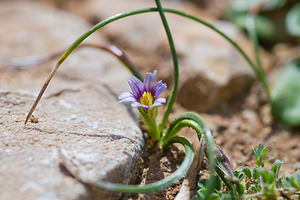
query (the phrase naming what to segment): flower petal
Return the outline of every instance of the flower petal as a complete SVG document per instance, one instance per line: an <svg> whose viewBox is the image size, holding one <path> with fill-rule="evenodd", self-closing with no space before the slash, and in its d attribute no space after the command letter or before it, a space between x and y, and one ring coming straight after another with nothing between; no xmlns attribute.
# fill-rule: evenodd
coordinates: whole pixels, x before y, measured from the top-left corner
<svg viewBox="0 0 300 200"><path fill-rule="evenodd" d="M167 85L160 80L161 81L158 81L152 89L152 93L155 99L156 98L167 88Z"/></svg>
<svg viewBox="0 0 300 200"><path fill-rule="evenodd" d="M129 92L125 92L123 93L118 97L120 102L129 101L129 102L133 102L137 101L133 94Z"/></svg>
<svg viewBox="0 0 300 200"><path fill-rule="evenodd" d="M152 91L153 92L155 92L157 89L159 87L163 84L161 79L160 81L156 82L157 83L153 86Z"/></svg>
<svg viewBox="0 0 300 200"><path fill-rule="evenodd" d="M142 107L146 109L149 109L149 106L141 104L142 103L136 102L134 102L130 105L133 107Z"/></svg>
<svg viewBox="0 0 300 200"><path fill-rule="evenodd" d="M162 103L166 103L166 99L164 98L158 98L153 102L156 103L157 102Z"/></svg>
<svg viewBox="0 0 300 200"><path fill-rule="evenodd" d="M154 107L162 105L162 103L165 103L166 101L166 99L164 98L159 98L155 100L153 104L154 105L151 105L150 109Z"/></svg>
<svg viewBox="0 0 300 200"><path fill-rule="evenodd" d="M155 83L156 75L157 71L155 69L153 73L147 73L144 80L144 87L147 92L151 92L152 89Z"/></svg>
<svg viewBox="0 0 300 200"><path fill-rule="evenodd" d="M128 80L128 82L132 90L133 94L136 98L136 99L140 99L138 98L143 94L144 86L142 82L137 78L134 76Z"/></svg>

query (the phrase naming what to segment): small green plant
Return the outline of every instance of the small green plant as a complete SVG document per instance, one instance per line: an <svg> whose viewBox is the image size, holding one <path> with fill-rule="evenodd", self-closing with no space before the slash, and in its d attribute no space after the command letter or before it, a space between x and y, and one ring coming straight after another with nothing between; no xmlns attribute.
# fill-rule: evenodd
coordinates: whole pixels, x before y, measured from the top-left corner
<svg viewBox="0 0 300 200"><path fill-rule="evenodd" d="M246 166L239 170L232 170L229 160L220 148L216 146L217 158L217 168L216 170L217 174L215 191L209 196L208 200L244 200L248 199L252 200L256 199L269 200L285 199L289 200L291 199L296 200L300 198L300 171L298 171L291 177L278 177L282 162L278 160L274 162L270 169L266 169L264 166L266 163L271 162L274 158L265 159L268 151L268 147L263 148L260 143L257 149L253 149L255 163L253 167ZM200 179L198 183L199 190L198 190L194 200L202 199L206 191L207 181L206 179Z"/></svg>
<svg viewBox="0 0 300 200"><path fill-rule="evenodd" d="M194 16L175 9L165 8L161 6L160 0L155 0L156 8L145 8L122 13L106 19L100 22L83 34L75 41L70 46L60 57L55 66L49 75L25 119L25 124L28 122L52 78L61 65L76 48L78 48L83 41L96 31L108 24L123 18L144 13L158 12L165 30L171 51L173 62L173 83L171 93L167 101L157 96L165 89L166 85L161 82L156 83L155 78L156 72L147 74L145 78L138 72L132 62L130 62L123 56L107 50L113 54L127 67L134 76L128 80L133 92L123 94L119 97L120 101L132 101L134 107L138 107L141 116L147 128L147 132L149 137L160 145L160 147L165 148L174 143L181 143L185 148L185 157L179 168L175 172L165 179L150 184L142 185L126 185L99 181L95 183L85 183L93 186L113 191L129 193L145 193L160 190L171 185L184 176L190 167L194 158L194 151L190 142L186 139L175 135L184 127L190 127L195 131L199 139L204 135L206 154L209 166L209 179L198 182L201 188L198 192L198 198L203 199L237 199L260 194L271 196L277 191L276 184L272 185L276 179L273 171L279 171L280 164L274 165L274 170L269 171L259 168L269 160L263 161L267 152L267 148L261 148L256 150L257 166L252 170L245 168L241 171L233 172L229 161L220 148L215 148L214 141L210 131L206 124L198 114L194 113L184 113L175 118L170 124L167 123L174 103L176 98L179 76L178 63L176 51L171 32L164 13L172 13L195 21L207 27L221 36L234 46L237 50L243 56L255 73L258 79L262 84L270 100L271 98L269 88L263 71L259 63L256 66L240 46L224 33L209 23ZM286 185L297 186L299 179L297 175L295 178L286 179L282 179L281 184ZM160 121L157 118L157 106L166 102L165 110ZM227 191L221 191L221 180L226 185ZM249 180L249 184L244 184L243 179L247 176ZM257 189L258 193L251 193L249 188ZM297 194L297 190L289 190L284 188L290 192L294 191L293 194ZM219 176L214 176L216 171ZM285 190L281 194L286 194ZM259 56L257 56L257 61L259 60ZM251 186L256 183L256 186Z"/></svg>

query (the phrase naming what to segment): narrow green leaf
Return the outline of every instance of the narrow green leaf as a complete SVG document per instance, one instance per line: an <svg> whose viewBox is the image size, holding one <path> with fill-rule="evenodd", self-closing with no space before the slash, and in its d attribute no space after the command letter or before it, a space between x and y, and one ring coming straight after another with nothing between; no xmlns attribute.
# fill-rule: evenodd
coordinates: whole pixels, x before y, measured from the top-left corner
<svg viewBox="0 0 300 200"><path fill-rule="evenodd" d="M176 136L169 138L167 142L166 140L166 145L167 145L175 143L179 143L183 145L185 149L186 153L184 159L181 164L179 168L169 176L161 180L151 183L143 185L129 185L114 183L112 183L100 180L95 183L91 183L85 182L87 185L117 192L132 193L147 193L157 191L167 187L171 185L175 182L182 178L187 172L191 165L194 158L194 155L193 148L190 142L186 139L182 137Z"/></svg>
<svg viewBox="0 0 300 200"><path fill-rule="evenodd" d="M277 183L280 187L284 187L283 186L284 177L280 177L279 179L278 177Z"/></svg>
<svg viewBox="0 0 300 200"><path fill-rule="evenodd" d="M221 196L221 200L234 200L234 197L230 194L224 194Z"/></svg>
<svg viewBox="0 0 300 200"><path fill-rule="evenodd" d="M262 163L264 164L273 160L274 159L276 158L273 157L271 158L266 160Z"/></svg>
<svg viewBox="0 0 300 200"><path fill-rule="evenodd" d="M200 179L198 182L198 187L201 188L206 188L206 187L208 183L208 179Z"/></svg>
<svg viewBox="0 0 300 200"><path fill-rule="evenodd" d="M268 147L267 146L263 148L261 154L261 160L266 156L268 151Z"/></svg>
<svg viewBox="0 0 300 200"><path fill-rule="evenodd" d="M213 193L208 197L208 199L206 200L219 200L219 196L217 194Z"/></svg>
<svg viewBox="0 0 300 200"><path fill-rule="evenodd" d="M282 182L283 186L287 188L292 188L292 186L290 182L290 178L288 177L282 180Z"/></svg>
<svg viewBox="0 0 300 200"><path fill-rule="evenodd" d="M242 170L246 176L250 179L251 179L252 175L251 176L251 171L249 167L245 166Z"/></svg>
<svg viewBox="0 0 300 200"><path fill-rule="evenodd" d="M290 183L292 186L293 187L296 189L298 189L299 186L296 181L294 176L293 175L290 179Z"/></svg>
<svg viewBox="0 0 300 200"><path fill-rule="evenodd" d="M236 170L233 172L234 176L238 178L238 177L241 172L237 170Z"/></svg>
<svg viewBox="0 0 300 200"><path fill-rule="evenodd" d="M272 184L274 182L275 178L275 173L273 171L269 171L263 168L259 168L258 171L258 172L262 179L262 182L266 184Z"/></svg>
<svg viewBox="0 0 300 200"><path fill-rule="evenodd" d="M237 186L237 191L240 196L242 196L243 195L245 190L244 186L240 183L239 183L235 186Z"/></svg>
<svg viewBox="0 0 300 200"><path fill-rule="evenodd" d="M220 191L221 190L221 186L222 186L220 178L217 176L216 175L216 180L215 178L216 181L215 182L216 186L215 184L215 190Z"/></svg>
<svg viewBox="0 0 300 200"><path fill-rule="evenodd" d="M257 168L253 168L252 175L253 173L253 179L255 180L259 179L259 174Z"/></svg>
<svg viewBox="0 0 300 200"><path fill-rule="evenodd" d="M243 172L241 172L238 177L239 181L242 181L244 179L245 175Z"/></svg>
<svg viewBox="0 0 300 200"><path fill-rule="evenodd" d="M276 177L278 177L278 176L282 163L280 160L276 160L271 168L271 172L272 170L274 172Z"/></svg>
<svg viewBox="0 0 300 200"><path fill-rule="evenodd" d="M252 192L257 193L258 191L257 187L255 185L251 185L249 188Z"/></svg>
<svg viewBox="0 0 300 200"><path fill-rule="evenodd" d="M298 185L298 189L300 189L300 171L299 170L295 173L294 178L295 176L295 180Z"/></svg>

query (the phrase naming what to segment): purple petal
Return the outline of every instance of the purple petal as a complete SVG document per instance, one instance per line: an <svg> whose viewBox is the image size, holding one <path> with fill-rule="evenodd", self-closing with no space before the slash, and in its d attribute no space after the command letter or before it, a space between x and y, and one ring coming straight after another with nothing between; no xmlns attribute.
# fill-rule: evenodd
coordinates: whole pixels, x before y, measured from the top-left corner
<svg viewBox="0 0 300 200"><path fill-rule="evenodd" d="M156 91L158 87L159 87L163 84L161 79L160 81L156 82L156 83L152 89L152 92Z"/></svg>
<svg viewBox="0 0 300 200"><path fill-rule="evenodd" d="M147 92L151 92L152 89L155 83L156 75L157 71L155 69L153 73L147 73L144 80L144 85L145 89Z"/></svg>
<svg viewBox="0 0 300 200"><path fill-rule="evenodd" d="M151 105L150 109L154 107L162 105L162 103L165 103L166 101L166 99L164 98L159 98L155 100L153 104L154 105Z"/></svg>
<svg viewBox="0 0 300 200"><path fill-rule="evenodd" d="M149 109L149 106L141 104L142 103L136 102L134 102L130 105L133 107L142 107L146 109Z"/></svg>
<svg viewBox="0 0 300 200"><path fill-rule="evenodd" d="M167 88L167 86L164 82L163 84L162 81L158 81L155 85L152 90L152 93L155 99L156 98Z"/></svg>
<svg viewBox="0 0 300 200"><path fill-rule="evenodd" d="M127 101L132 102L137 101L137 100L132 93L128 92L126 92L122 93L119 97L119 101L122 102Z"/></svg>
<svg viewBox="0 0 300 200"><path fill-rule="evenodd" d="M133 76L133 77L128 80L128 82L132 90L134 97L136 97L137 100L143 93L144 87L142 82L137 78Z"/></svg>

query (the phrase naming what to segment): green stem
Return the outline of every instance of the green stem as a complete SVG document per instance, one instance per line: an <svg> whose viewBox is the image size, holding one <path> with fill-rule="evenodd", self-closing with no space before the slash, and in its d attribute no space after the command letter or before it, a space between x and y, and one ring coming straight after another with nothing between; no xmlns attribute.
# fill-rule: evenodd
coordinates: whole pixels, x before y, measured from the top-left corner
<svg viewBox="0 0 300 200"><path fill-rule="evenodd" d="M97 24L88 31L79 37L65 52L60 58L57 63L55 67L52 71L50 75L47 79L36 100L28 114L25 123L27 122L34 110L46 89L48 85L55 73L63 62L73 51L77 46L94 32L104 26L110 23L119 19L134 15L151 12L156 12L159 10L155 8L146 8L144 9L140 9L132 11L121 13L117 15L113 16L102 21ZM179 15L193 20L200 23L214 31L220 35L234 46L237 50L245 59L249 64L255 73L258 79L262 84L267 94L270 94L269 89L264 75L255 65L250 59L240 46L231 39L224 33L216 28L212 25L194 16L175 9L163 8L163 11ZM174 80L174 85L176 85Z"/></svg>
<svg viewBox="0 0 300 200"><path fill-rule="evenodd" d="M189 127L192 128L197 132L198 138L200 138L203 132L203 131L195 121L189 120L184 120L179 122L172 128L171 129L168 127L165 133L161 139L161 141L165 141L167 139L175 135L183 128L185 127Z"/></svg>
<svg viewBox="0 0 300 200"><path fill-rule="evenodd" d="M172 91L170 96L166 105L165 111L163 115L161 123L159 125L159 133L162 134L162 132L165 127L168 120L169 115L171 111L176 98L176 96L178 85L179 72L178 71L178 61L175 47L171 32L167 21L163 11L163 9L161 5L160 0L155 0L165 31L167 36L171 52L173 60L173 79L174 77Z"/></svg>
<svg viewBox="0 0 300 200"><path fill-rule="evenodd" d="M141 115L145 125L146 125L148 133L149 136L153 139L157 141L159 141L160 137L160 135L158 131L155 119L155 117L152 118L147 115L143 109L144 108L138 108L139 112Z"/></svg>
<svg viewBox="0 0 300 200"><path fill-rule="evenodd" d="M253 45L253 49L255 54L256 64L259 68L261 70L263 70L260 57L259 54L259 45L257 36L256 32L255 23L255 15L253 15L249 14L247 17L246 28Z"/></svg>
<svg viewBox="0 0 300 200"><path fill-rule="evenodd" d="M253 48L253 50L255 54L256 65L258 66L257 71L258 69L264 78L265 79L266 75L265 77L264 71L262 65L262 64L259 53L259 43L256 32L255 21L255 15L251 14L248 14L246 24L246 28L250 38L252 42ZM267 94L269 101L271 98L270 91L268 87L267 82L266 80L263 81L266 83L265 90Z"/></svg>
<svg viewBox="0 0 300 200"><path fill-rule="evenodd" d="M109 190L118 192L131 193L146 193L153 192L159 190L161 190L171 185L175 182L181 179L187 172L191 165L194 158L194 155L193 148L190 142L186 139L182 137L177 136L169 139L166 143L168 145L175 143L179 143L183 145L185 149L185 157L182 163L178 169L172 174L166 178L162 180L150 184L142 185L127 185L111 183L103 181L99 181L96 183L87 183L87 184Z"/></svg>
<svg viewBox="0 0 300 200"><path fill-rule="evenodd" d="M214 182L215 184L215 173L216 165L215 152L214 141L211 133L209 129L205 123L200 116L195 113L184 113L175 118L170 124L169 129L168 127L167 132L168 130L172 131L172 129L176 128L177 124L181 122L182 121L190 120L196 122L199 127L198 130L204 131L203 132L206 143L206 150L208 161L209 171L210 177L208 186L207 191L205 195L205 199L207 199L211 193L213 193L215 187ZM199 131L198 136L200 140L201 135Z"/></svg>

